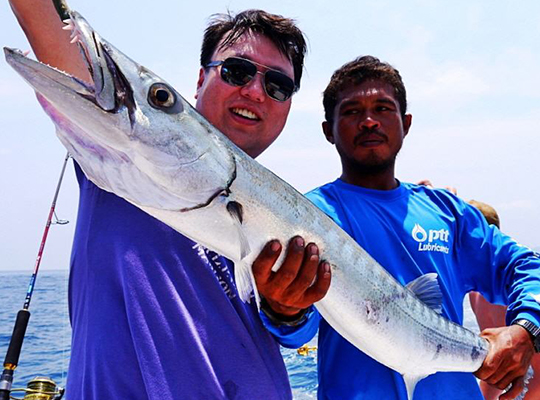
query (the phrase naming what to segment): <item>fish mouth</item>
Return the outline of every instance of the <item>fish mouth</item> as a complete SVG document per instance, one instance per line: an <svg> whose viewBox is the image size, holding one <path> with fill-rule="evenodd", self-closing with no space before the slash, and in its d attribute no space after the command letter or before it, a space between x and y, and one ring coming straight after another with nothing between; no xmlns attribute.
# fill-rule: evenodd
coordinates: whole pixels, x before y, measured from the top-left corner
<svg viewBox="0 0 540 400"><path fill-rule="evenodd" d="M18 72L36 89L35 85L30 80L33 75L39 75L44 77L75 93L96 103L94 99L95 90L93 85L88 83L61 70L31 59L26 56L21 50L7 47L4 47L4 53L7 62Z"/></svg>
<svg viewBox="0 0 540 400"><path fill-rule="evenodd" d="M64 21L68 24L63 29L71 31L71 42L78 44L83 59L86 64L92 78L94 86L94 97L96 104L106 111L117 112L122 106L126 106L130 110L134 108L133 91L131 86L116 63L111 55L115 50L104 40L99 35L77 11L69 11L70 20Z"/></svg>
<svg viewBox="0 0 540 400"><path fill-rule="evenodd" d="M40 91L33 82L32 75L38 75L56 83L69 91L73 92L98 107L103 111L117 113L124 105L128 110L131 118L136 107L131 86L110 54L115 50L95 32L85 19L77 11L69 11L70 19L65 21L67 25L63 28L71 31L72 42L77 44L92 78L92 82L88 83L63 71L29 58L21 50L4 47L4 51L7 62L27 80L38 92Z"/></svg>

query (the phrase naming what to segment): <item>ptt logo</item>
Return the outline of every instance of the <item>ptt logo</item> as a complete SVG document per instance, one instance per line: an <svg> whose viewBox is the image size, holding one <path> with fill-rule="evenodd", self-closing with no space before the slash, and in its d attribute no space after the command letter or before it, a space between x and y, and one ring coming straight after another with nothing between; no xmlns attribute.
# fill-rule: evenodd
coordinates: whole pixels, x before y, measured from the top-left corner
<svg viewBox="0 0 540 400"><path fill-rule="evenodd" d="M418 244L418 251L427 251L442 252L448 254L449 252L449 247L446 245L449 241L449 236L450 232L446 229L438 229L440 230L431 229L427 231L420 225L416 223L411 233L413 238Z"/></svg>

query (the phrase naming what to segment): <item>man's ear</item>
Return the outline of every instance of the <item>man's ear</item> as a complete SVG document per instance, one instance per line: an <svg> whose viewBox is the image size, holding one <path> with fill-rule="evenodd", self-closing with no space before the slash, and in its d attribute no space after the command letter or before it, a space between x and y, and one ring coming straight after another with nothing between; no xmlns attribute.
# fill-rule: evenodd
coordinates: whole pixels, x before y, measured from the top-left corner
<svg viewBox="0 0 540 400"><path fill-rule="evenodd" d="M412 124L412 115L410 114L405 114L404 118L403 119L404 137L407 136L407 135Z"/></svg>
<svg viewBox="0 0 540 400"><path fill-rule="evenodd" d="M199 77L197 83L197 88L195 96L194 95L195 99L198 99L199 93L203 83L205 79L205 72L204 68L201 67L199 73Z"/></svg>
<svg viewBox="0 0 540 400"><path fill-rule="evenodd" d="M332 128L332 123L327 121L323 121L322 124L322 129L323 131L327 141L332 144L335 144Z"/></svg>

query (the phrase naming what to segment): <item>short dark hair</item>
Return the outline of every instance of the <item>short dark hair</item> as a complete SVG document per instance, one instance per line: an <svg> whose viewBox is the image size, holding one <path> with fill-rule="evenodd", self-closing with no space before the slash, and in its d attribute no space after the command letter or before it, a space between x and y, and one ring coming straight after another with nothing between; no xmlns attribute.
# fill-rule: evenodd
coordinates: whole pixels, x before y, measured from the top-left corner
<svg viewBox="0 0 540 400"><path fill-rule="evenodd" d="M214 14L204 34L200 58L201 66L205 67L209 62L213 61L211 58L218 47L223 48L236 42L245 32L255 32L263 35L272 41L281 52L291 61L294 71L294 82L299 89L306 49L306 42L303 33L295 24L294 20L260 10L250 9L234 15L228 14Z"/></svg>
<svg viewBox="0 0 540 400"><path fill-rule="evenodd" d="M482 213L488 224L493 225L500 229L500 220L499 216L497 212L493 207L486 203L479 201L474 200L470 200L468 203L476 208Z"/></svg>
<svg viewBox="0 0 540 400"><path fill-rule="evenodd" d="M404 117L407 109L406 90L398 70L393 67L389 64L381 61L377 58L372 56L363 56L345 64L333 73L330 82L326 88L323 95L323 102L325 113L325 119L332 122L334 110L337 104L337 99L340 92L350 85L359 85L368 80L378 80L390 84L394 89L395 97L399 104L402 117Z"/></svg>

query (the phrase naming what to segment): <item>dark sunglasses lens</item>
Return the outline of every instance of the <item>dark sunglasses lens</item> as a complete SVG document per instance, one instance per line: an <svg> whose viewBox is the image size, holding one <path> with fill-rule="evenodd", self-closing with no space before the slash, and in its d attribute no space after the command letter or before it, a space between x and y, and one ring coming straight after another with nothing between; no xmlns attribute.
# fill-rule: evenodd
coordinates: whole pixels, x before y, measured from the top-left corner
<svg viewBox="0 0 540 400"><path fill-rule="evenodd" d="M221 76L224 81L228 83L233 85L240 86L244 85L251 81L257 72L256 66L248 61L234 58L228 58L223 62L221 70Z"/></svg>
<svg viewBox="0 0 540 400"><path fill-rule="evenodd" d="M276 100L281 101L285 101L291 97L294 92L295 86L293 80L287 76L279 72L270 70L265 73L265 88L268 95Z"/></svg>

